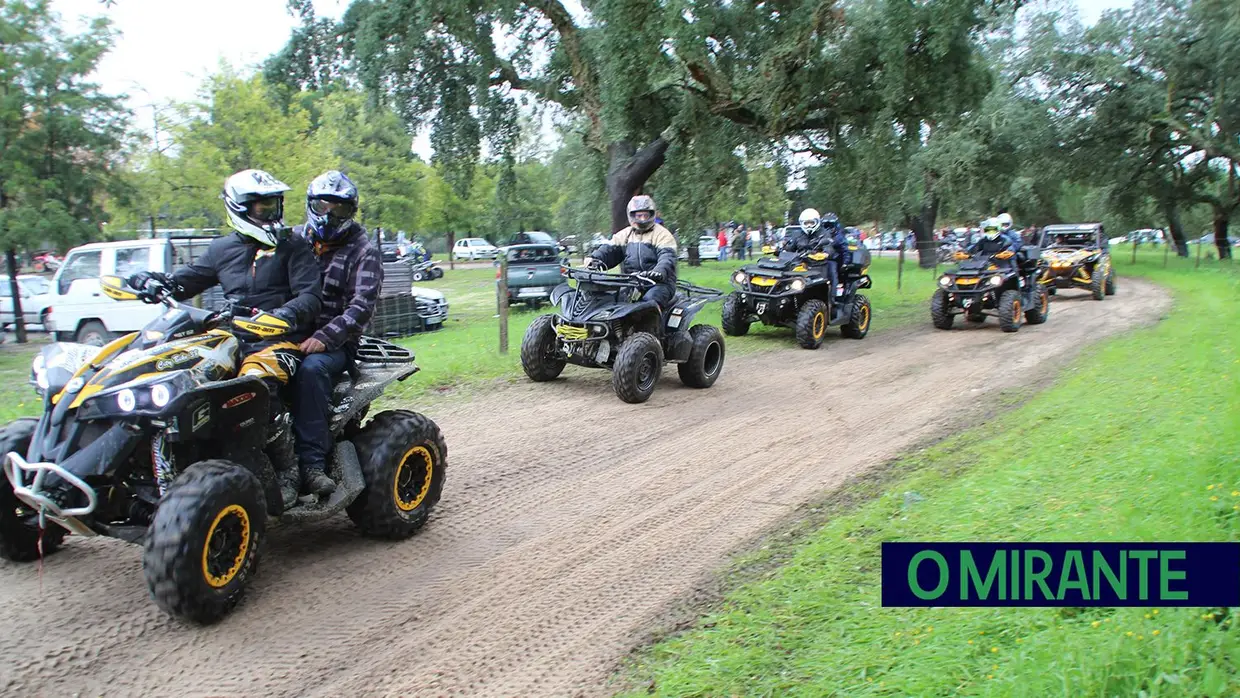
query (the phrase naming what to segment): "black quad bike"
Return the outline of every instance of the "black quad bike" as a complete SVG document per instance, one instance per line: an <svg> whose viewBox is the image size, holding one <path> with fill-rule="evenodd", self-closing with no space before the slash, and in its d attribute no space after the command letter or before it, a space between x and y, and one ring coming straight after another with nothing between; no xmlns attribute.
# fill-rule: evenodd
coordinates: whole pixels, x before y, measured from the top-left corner
<svg viewBox="0 0 1240 698"><path fill-rule="evenodd" d="M766 325L792 327L800 347L816 350L822 343L828 326L839 325L844 337L862 339L867 335L871 322L871 305L869 299L857 291L871 287L872 283L867 273L870 260L869 251L863 247L856 249L850 247L849 256L838 266L838 280L844 291L837 299L832 292L826 271L822 264L828 257L822 252L800 253L781 251L777 258L764 258L735 272L731 281L736 290L725 299L722 311L723 332L732 336L745 336L753 322L760 321Z"/></svg>
<svg viewBox="0 0 1240 698"><path fill-rule="evenodd" d="M112 298L163 303L168 309L140 332L128 334L101 348L71 343L51 344L34 359L31 376L44 405L39 419L20 419L0 428L0 454L8 486L0 486L0 558L21 563L54 551L68 534L109 536L144 545L143 570L153 601L171 615L202 623L217 621L234 608L256 570L269 517L286 523L320 520L345 511L364 534L391 539L404 539L423 527L443 488L447 451L438 425L420 414L404 410L384 411L362 423L370 405L391 382L403 380L418 370L408 349L365 337L349 372L333 390L331 430L337 441L328 469L340 485L323 501L307 495L285 510L275 472L297 467L287 410L272 422L267 385L258 376L238 375L239 343L231 326L263 337L278 337L289 329L281 318L228 305L221 311L208 311L174 302L167 287L154 280L137 294L116 277L104 277L101 288Z"/></svg>
<svg viewBox="0 0 1240 698"><path fill-rule="evenodd" d="M1040 232L1040 245L1044 265L1041 279L1053 296L1059 288L1081 288L1089 291L1094 299L1099 301L1116 293L1116 280L1109 249L1109 241L1100 222L1083 224L1058 224L1045 226Z"/></svg>
<svg viewBox="0 0 1240 698"><path fill-rule="evenodd" d="M1047 289L1039 280L1043 266L1036 246L1025 246L1020 254L1007 251L992 255L981 254L963 259L957 267L948 271L938 279L939 288L934 292L931 301L931 316L934 327L945 330L951 329L955 316L962 313L969 322L983 323L988 315L997 315L1000 327L1005 332L1017 332L1023 320L1031 325L1044 323L1049 316L1050 309ZM1018 261L1014 264L1008 262L1014 255ZM962 251L957 257L966 256Z"/></svg>
<svg viewBox="0 0 1240 698"><path fill-rule="evenodd" d="M711 325L689 325L703 306L722 297L722 291L678 281L674 300L663 310L654 302L641 300L642 291L654 283L642 276L564 267L568 281L553 289L550 299L560 313L539 316L527 329L520 348L523 370L533 381L548 381L558 377L567 363L611 370L613 387L621 401L640 404L650 398L660 377L663 363L676 363L681 381L688 387L707 388L713 385L722 371L725 355L724 336Z"/></svg>

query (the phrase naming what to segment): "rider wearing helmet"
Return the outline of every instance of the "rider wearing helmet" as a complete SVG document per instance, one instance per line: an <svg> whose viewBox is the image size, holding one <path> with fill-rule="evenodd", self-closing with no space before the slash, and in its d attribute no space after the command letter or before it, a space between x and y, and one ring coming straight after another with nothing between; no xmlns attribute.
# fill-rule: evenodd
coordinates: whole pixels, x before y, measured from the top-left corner
<svg viewBox="0 0 1240 698"><path fill-rule="evenodd" d="M1018 252L1020 245L1010 237L1002 233L1002 224L998 218L991 218L982 221L983 236L969 246L967 250L968 254L973 255L981 254L994 255L1005 251Z"/></svg>
<svg viewBox="0 0 1240 698"><path fill-rule="evenodd" d="M317 177L308 185L306 197L306 224L294 229L312 245L322 276L322 303L313 334L299 345L306 356L295 378L293 411L297 453L303 486L309 494L324 495L334 492L335 484L326 473L326 460L332 445L330 429L330 401L334 378L345 371L356 352L358 340L373 314L379 296L383 275L381 257L362 226L354 220L358 207L358 190L348 177L333 169Z"/></svg>
<svg viewBox="0 0 1240 698"><path fill-rule="evenodd" d="M803 211L799 218L802 233L795 233L785 246L786 250L792 252L826 252L830 255L823 263L833 294L837 296L838 274L838 267L841 260L849 253L845 229L840 224L838 216L831 212L820 215L816 209L809 208Z"/></svg>
<svg viewBox="0 0 1240 698"><path fill-rule="evenodd" d="M812 208L808 208L802 211L798 219L799 230L793 230L783 243L783 249L790 252L808 252L817 250L821 248L819 236L821 224L821 216L817 210Z"/></svg>
<svg viewBox="0 0 1240 698"><path fill-rule="evenodd" d="M646 194L632 197L627 207L629 226L617 232L608 243L598 246L585 261L587 268L603 270L619 265L622 272L646 278L656 283L645 291L643 298L657 303L661 309L666 309L675 295L677 250L675 238L665 227L655 222L656 210L654 199Z"/></svg>
<svg viewBox="0 0 1240 698"><path fill-rule="evenodd" d="M238 375L259 376L269 388L272 422L277 422L284 409L279 393L289 383L303 357L298 344L309 336L321 306L319 270L310 247L303 239L288 236L283 221L283 198L289 187L265 171L250 169L235 173L226 179L222 196L229 225L236 232L213 240L202 257L168 275L155 272L140 272L131 276L128 284L141 292L152 278L172 288L175 300L184 301L218 284L228 299L241 306L265 311L287 322L291 329L277 339L264 338L236 329L242 358ZM281 473L281 488L285 491L296 474ZM279 425L269 433L269 445L284 435Z"/></svg>

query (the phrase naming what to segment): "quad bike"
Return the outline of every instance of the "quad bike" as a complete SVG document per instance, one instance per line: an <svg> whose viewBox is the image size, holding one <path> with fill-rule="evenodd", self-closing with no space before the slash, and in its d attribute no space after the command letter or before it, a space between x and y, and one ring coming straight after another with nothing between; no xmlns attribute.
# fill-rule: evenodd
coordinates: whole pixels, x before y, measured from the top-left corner
<svg viewBox="0 0 1240 698"><path fill-rule="evenodd" d="M821 264L828 258L824 252L798 253L783 251L775 259L761 259L757 264L744 266L732 275L732 283L736 290L725 299L722 311L723 332L732 336L745 336L753 322L761 321L764 325L793 327L799 346L815 350L823 343L828 325L839 325L844 337L862 339L867 335L871 322L871 307L869 299L856 291L871 287L872 283L867 273L870 260L869 251L863 247L850 247L849 257L838 266L838 279L843 291L838 296L832 292L826 271Z"/></svg>
<svg viewBox="0 0 1240 698"><path fill-rule="evenodd" d="M412 263L412 282L418 282L442 278L444 274L443 270L435 264L437 263L429 259L423 261Z"/></svg>
<svg viewBox="0 0 1240 698"><path fill-rule="evenodd" d="M231 305L213 312L174 302L166 285L151 280L141 292L130 291L118 277L103 277L101 287L110 298L164 303L168 310L139 332L128 334L101 348L73 343L50 344L34 360L31 378L43 400L43 417L17 420L0 429L0 450L8 486L0 487L0 557L20 562L33 560L58 548L67 533L110 536L143 545L143 571L154 602L171 615L205 624L221 619L237 604L256 570L269 518L285 522L315 522L345 511L365 535L401 540L421 529L441 495L447 449L437 424L420 414L404 410L384 411L362 424L369 406L391 382L403 380L418 370L408 349L364 337L349 372L334 388L330 428L337 441L328 468L339 484L334 493L320 501L311 494L285 509L275 474L297 468L287 410L272 422L267 384L257 376L238 375L239 343L229 326L263 337L278 337L290 328L281 318Z"/></svg>
<svg viewBox="0 0 1240 698"><path fill-rule="evenodd" d="M1010 250L991 255L976 255L971 257L965 252L955 253L960 264L940 277L931 301L932 324L939 329L951 329L956 314L963 314L971 322L984 322L987 315L997 315L1001 329L1005 332L1017 332L1023 320L1032 325L1044 323L1049 316L1050 307L1047 289L1039 280L1041 265L1037 248L1027 245L1022 251L1020 261L1014 265L1005 262L1015 254Z"/></svg>
<svg viewBox="0 0 1240 698"><path fill-rule="evenodd" d="M724 338L716 327L708 325L690 326L694 317L706 303L719 299L723 292L678 281L675 298L663 310L654 302L641 300L641 292L654 283L639 275L611 273L564 267L566 278L577 283L574 289L568 281L554 288L549 299L558 307L559 313L538 316L526 331L520 348L523 371L534 381L549 381L558 377L567 363L612 371L612 385L619 399L631 403L644 403L654 391L664 363L676 363L681 380L687 387L710 388L720 375L725 357Z"/></svg>
<svg viewBox="0 0 1240 698"><path fill-rule="evenodd" d="M1100 224L1063 224L1046 226L1041 232L1042 259L1046 264L1040 279L1053 296L1059 288L1081 288L1089 290L1096 301L1116 293L1116 281L1109 251L1109 242Z"/></svg>

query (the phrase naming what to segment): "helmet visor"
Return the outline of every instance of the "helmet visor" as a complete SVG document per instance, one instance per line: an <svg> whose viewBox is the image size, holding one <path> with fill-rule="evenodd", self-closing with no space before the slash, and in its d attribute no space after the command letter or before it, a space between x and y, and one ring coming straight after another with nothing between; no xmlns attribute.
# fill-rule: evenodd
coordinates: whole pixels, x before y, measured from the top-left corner
<svg viewBox="0 0 1240 698"><path fill-rule="evenodd" d="M652 211L644 210L640 210L631 212L630 217L631 221L638 224L644 224L652 222L654 218L654 214Z"/></svg>
<svg viewBox="0 0 1240 698"><path fill-rule="evenodd" d="M320 198L310 200L309 204L311 211L318 215L328 215L333 218L339 220L347 220L352 218L356 211L356 206L351 202Z"/></svg>
<svg viewBox="0 0 1240 698"><path fill-rule="evenodd" d="M246 204L247 212L250 218L256 221L267 223L278 222L282 217L282 207L283 199L279 196L273 196L254 200Z"/></svg>

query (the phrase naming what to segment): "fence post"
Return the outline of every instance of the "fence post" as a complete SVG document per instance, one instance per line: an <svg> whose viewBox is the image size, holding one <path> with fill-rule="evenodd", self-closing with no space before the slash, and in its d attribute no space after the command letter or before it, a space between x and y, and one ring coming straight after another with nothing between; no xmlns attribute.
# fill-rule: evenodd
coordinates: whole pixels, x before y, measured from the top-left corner
<svg viewBox="0 0 1240 698"><path fill-rule="evenodd" d="M508 272L508 261L506 253L501 253L499 260L499 266L497 290L499 310L499 354L508 354L508 288L507 284Z"/></svg>
<svg viewBox="0 0 1240 698"><path fill-rule="evenodd" d="M450 271L455 269L455 258L454 254L455 240L455 232L449 232L447 236L447 253L449 260Z"/></svg>
<svg viewBox="0 0 1240 698"><path fill-rule="evenodd" d="M1137 239L1134 235L1133 243L1132 260L1131 264L1135 265L1137 256Z"/></svg>
<svg viewBox="0 0 1240 698"><path fill-rule="evenodd" d="M1168 264L1170 245L1169 241L1164 239L1164 268L1166 268Z"/></svg>
<svg viewBox="0 0 1240 698"><path fill-rule="evenodd" d="M1199 268L1201 259L1202 249L1204 245L1199 239L1198 242L1196 259L1195 268Z"/></svg>
<svg viewBox="0 0 1240 698"><path fill-rule="evenodd" d="M906 245L902 242L898 249L898 259L897 282L897 291L901 293L902 285L902 275L905 256L905 249Z"/></svg>

